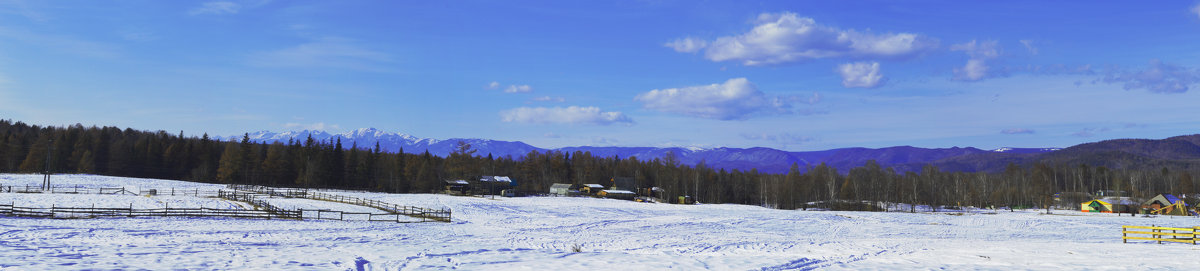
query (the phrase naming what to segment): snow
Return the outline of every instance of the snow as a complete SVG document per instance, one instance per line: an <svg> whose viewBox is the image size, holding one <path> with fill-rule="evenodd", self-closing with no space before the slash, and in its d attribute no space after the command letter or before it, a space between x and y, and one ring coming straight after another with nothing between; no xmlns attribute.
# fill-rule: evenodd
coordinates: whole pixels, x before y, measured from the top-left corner
<svg viewBox="0 0 1200 271"><path fill-rule="evenodd" d="M776 210L753 206L725 204L679 205L642 203L605 199L564 197L488 198L424 194L397 194L339 191L330 193L429 208L452 208L454 223L403 223L358 221L165 218L44 219L0 217L0 270L129 269L407 270L441 269L532 270L657 269L776 270L799 269L871 270L948 269L1019 270L1101 270L1196 269L1189 257L1199 247L1183 244L1121 243L1120 225L1200 226L1200 219L1189 217L1137 217L1055 210L1050 216L1038 210L921 213ZM152 205L148 200L175 200L204 205L215 199L118 195L30 194L0 193L0 203L16 202L20 205L52 201L76 204L98 203ZM101 186L115 184L157 187L168 185L208 187L213 185L160 180L71 175L55 176L60 182ZM329 202L271 198L272 203L350 211L360 207ZM25 175L0 174L0 186L26 179ZM39 175L31 175L35 184L41 181Z"/></svg>

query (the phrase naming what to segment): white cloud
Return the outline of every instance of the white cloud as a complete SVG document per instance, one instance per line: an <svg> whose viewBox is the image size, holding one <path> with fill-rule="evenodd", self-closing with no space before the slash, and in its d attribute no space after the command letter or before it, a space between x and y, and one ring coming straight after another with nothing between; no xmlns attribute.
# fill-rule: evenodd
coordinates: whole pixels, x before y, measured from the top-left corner
<svg viewBox="0 0 1200 271"><path fill-rule="evenodd" d="M907 33L897 33L877 34L852 30L845 30L818 24L811 18L799 17L794 13L764 13L758 16L757 24L748 32L735 36L720 37L708 44L704 57L713 61L738 61L747 66L777 64L824 58L845 57L897 58L906 58L919 55L937 47L939 41L922 35ZM700 50L698 48L683 47L687 49ZM679 51L679 47L668 46Z"/></svg>
<svg viewBox="0 0 1200 271"><path fill-rule="evenodd" d="M221 15L234 14L238 13L241 8L239 4L227 1L214 1L204 3L199 7L194 8L189 11L189 15Z"/></svg>
<svg viewBox="0 0 1200 271"><path fill-rule="evenodd" d="M540 97L536 97L532 99L532 101L539 102L565 102L565 98L561 97L542 96Z"/></svg>
<svg viewBox="0 0 1200 271"><path fill-rule="evenodd" d="M884 78L880 71L880 62L856 62L854 63L847 63L839 65L837 71L843 78L842 83L844 87L851 88L872 88L880 86Z"/></svg>
<svg viewBox="0 0 1200 271"><path fill-rule="evenodd" d="M299 128L305 130L330 130L330 129L334 130L339 129L339 125L335 124L328 124L321 122L314 123L287 123L283 126L290 129Z"/></svg>
<svg viewBox="0 0 1200 271"><path fill-rule="evenodd" d="M637 95L634 100L642 102L644 108L659 111L695 117L723 120L747 119L754 113L769 109L773 109L780 113L787 113L790 108L790 103L801 99L796 97L768 97L753 84L745 78L733 78L721 84L716 84L665 89L657 89Z"/></svg>
<svg viewBox="0 0 1200 271"><path fill-rule="evenodd" d="M707 41L697 38L687 37L688 38L677 39L671 42L665 43L664 46L674 49L677 52L688 53L692 53L697 52L706 47L707 47L708 43Z"/></svg>
<svg viewBox="0 0 1200 271"><path fill-rule="evenodd" d="M1200 70L1193 69L1172 64L1164 63L1160 60L1155 59L1150 61L1149 66L1144 70L1137 71L1111 72L1105 75L1101 80L1106 83L1123 83L1124 90L1143 89L1156 93L1183 93L1189 90L1189 86L1200 83Z"/></svg>
<svg viewBox="0 0 1200 271"><path fill-rule="evenodd" d="M390 70L385 64L392 61L391 55L371 49L367 46L355 40L337 37L325 37L295 46L274 51L258 53L250 57L249 63L256 66L275 67L324 68L339 68L379 72L385 72Z"/></svg>
<svg viewBox="0 0 1200 271"><path fill-rule="evenodd" d="M532 91L532 87L528 85L511 85L503 90L506 93L527 93Z"/></svg>
<svg viewBox="0 0 1200 271"><path fill-rule="evenodd" d="M503 122L509 122L534 123L537 124L583 124L608 125L616 123L625 124L634 124L632 119L620 112L608 112L602 111L597 107L587 107L571 106L569 107L523 107L502 111L500 114Z"/></svg>
<svg viewBox="0 0 1200 271"><path fill-rule="evenodd" d="M494 90L499 88L501 84L499 82L495 81L493 81L486 86L485 89Z"/></svg>
<svg viewBox="0 0 1200 271"><path fill-rule="evenodd" d="M1077 132L1070 134L1077 137L1091 137L1101 133L1110 131L1110 128L1104 127L1100 128L1084 128L1081 130Z"/></svg>
<svg viewBox="0 0 1200 271"><path fill-rule="evenodd" d="M1034 134L1035 132L1034 130L1023 128L1011 128L1009 129L1005 129L1001 130L1002 135L1003 134Z"/></svg>
<svg viewBox="0 0 1200 271"><path fill-rule="evenodd" d="M1200 16L1200 4L1198 4L1192 8L1191 11L1191 12L1197 14L1195 15Z"/></svg>
<svg viewBox="0 0 1200 271"><path fill-rule="evenodd" d="M765 134L767 133L757 134L744 133L740 135L745 139L768 141L787 144L797 144L812 141L814 140L810 137L796 135L788 133L778 134Z"/></svg>
<svg viewBox="0 0 1200 271"><path fill-rule="evenodd" d="M1020 42L1031 54L1036 55L1038 54L1038 48L1034 46L1033 42L1035 41L1026 39L1027 40L1020 40Z"/></svg>
<svg viewBox="0 0 1200 271"><path fill-rule="evenodd" d="M965 81L976 81L981 80L989 76L990 68L985 61L996 58L1000 55L998 43L995 41L978 42L973 39L971 42L952 45L950 49L953 51L963 51L970 57L964 67L954 68L954 80Z"/></svg>
<svg viewBox="0 0 1200 271"><path fill-rule="evenodd" d="M952 45L950 49L953 51L965 51L971 58L988 59L994 58L999 56L998 41L992 41L978 42L975 40L970 41L972 42Z"/></svg>
<svg viewBox="0 0 1200 271"><path fill-rule="evenodd" d="M955 80L966 81L977 81L986 77L989 69L984 60L978 59L969 59L964 67L956 68L954 70Z"/></svg>
<svg viewBox="0 0 1200 271"><path fill-rule="evenodd" d="M619 140L613 138L601 137L593 137L592 140L593 144L598 145L611 145L615 144L619 142Z"/></svg>

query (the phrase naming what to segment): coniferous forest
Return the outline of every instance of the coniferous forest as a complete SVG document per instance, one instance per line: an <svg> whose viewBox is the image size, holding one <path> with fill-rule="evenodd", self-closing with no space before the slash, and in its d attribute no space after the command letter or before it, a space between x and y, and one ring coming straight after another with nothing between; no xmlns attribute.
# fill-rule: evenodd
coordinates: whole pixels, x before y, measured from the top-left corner
<svg viewBox="0 0 1200 271"><path fill-rule="evenodd" d="M398 193L425 193L441 191L445 180L474 179L486 175L509 176L517 182L517 190L529 194L546 193L551 183L598 183L608 186L613 177L634 177L639 187L662 187L666 199L686 195L705 203L736 203L787 209L814 208L876 210L881 206L896 208L907 205L1042 208L1053 204L1078 208L1077 192L1092 193L1101 190L1123 191L1135 197L1149 197L1159 193L1192 194L1198 191L1190 170L1164 167L1155 169L1120 169L1084 164L1011 164L1001 172L947 172L929 164L918 171L898 172L872 161L844 172L822 164L804 168L795 164L787 174L717 169L701 164L693 166L680 164L673 156L645 161L632 157L596 157L586 152L531 152L521 157L498 157L477 153L465 143L447 157L434 156L425 151L419 154L382 152L378 145L360 145L356 142L301 140L270 144L253 143L246 137L236 142L215 141L208 136L192 137L161 131L152 132L112 127L86 127L78 124L66 127L40 126L0 119L0 172L43 173L76 173L183 180L212 183L229 183L292 187L358 189ZM1064 195L1056 202L1054 194Z"/></svg>

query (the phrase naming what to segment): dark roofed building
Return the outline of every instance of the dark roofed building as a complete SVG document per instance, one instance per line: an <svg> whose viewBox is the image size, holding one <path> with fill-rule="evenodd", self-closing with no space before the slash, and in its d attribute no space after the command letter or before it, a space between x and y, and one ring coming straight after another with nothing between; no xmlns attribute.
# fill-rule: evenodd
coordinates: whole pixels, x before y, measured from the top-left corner
<svg viewBox="0 0 1200 271"><path fill-rule="evenodd" d="M470 192L470 184L465 180L446 180L445 183L445 193L453 195L468 195Z"/></svg>
<svg viewBox="0 0 1200 271"><path fill-rule="evenodd" d="M612 188L617 190L636 191L638 187L634 178L626 177L612 177L613 186Z"/></svg>

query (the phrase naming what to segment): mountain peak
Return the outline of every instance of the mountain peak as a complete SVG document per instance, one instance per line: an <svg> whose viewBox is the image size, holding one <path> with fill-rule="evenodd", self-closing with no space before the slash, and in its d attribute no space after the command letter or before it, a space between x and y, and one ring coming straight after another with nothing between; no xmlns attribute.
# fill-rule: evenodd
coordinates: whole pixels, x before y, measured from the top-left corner
<svg viewBox="0 0 1200 271"><path fill-rule="evenodd" d="M339 137L345 146L356 146L363 149L373 148L377 143L383 151L419 154L429 150L431 154L444 157L456 149L460 141L470 144L480 156L511 157L518 159L533 151L560 151L571 154L578 152L589 153L594 157L636 157L642 161L653 161L673 154L681 164L694 165L703 164L710 167L732 170L747 170L756 169L761 172L786 172L792 164L810 165L824 162L842 172L874 160L885 166L928 163L948 158L983 153L1004 153L1009 154L1050 152L1058 149L1036 148L1001 148L989 151L968 147L932 149L909 146L899 146L875 149L865 148L846 148L820 151L800 152L791 152L765 147L743 148L687 146L631 147L592 147L586 146L551 149L538 148L519 141L506 141L470 138L451 138L445 139L419 138L407 134L388 132L372 127L356 129L342 133L334 134L317 130L307 130L278 133L267 131L250 133L251 141L264 143L287 142L293 139L303 141L310 136L316 141L326 142ZM237 135L226 139L240 141L243 136Z"/></svg>

